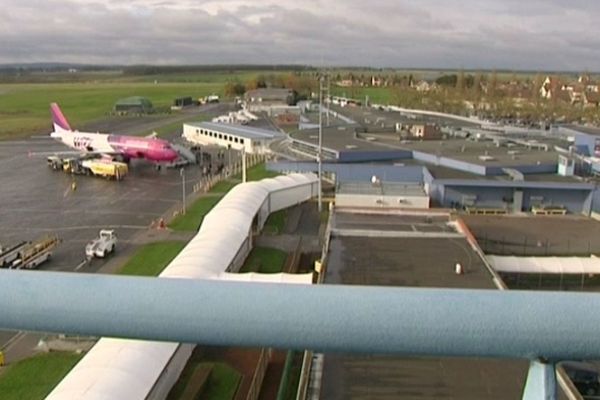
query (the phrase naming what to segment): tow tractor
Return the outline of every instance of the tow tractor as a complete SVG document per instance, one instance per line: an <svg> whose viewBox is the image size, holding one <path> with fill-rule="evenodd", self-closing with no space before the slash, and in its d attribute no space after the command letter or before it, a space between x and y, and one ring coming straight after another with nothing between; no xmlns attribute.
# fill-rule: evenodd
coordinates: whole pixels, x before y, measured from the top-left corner
<svg viewBox="0 0 600 400"><path fill-rule="evenodd" d="M117 243L117 237L114 230L101 230L98 237L87 244L85 249L86 257L89 260L94 257L103 258L114 251Z"/></svg>
<svg viewBox="0 0 600 400"><path fill-rule="evenodd" d="M15 246L5 249L0 248L0 267L4 268L19 269L33 269L50 258L55 247L60 243L60 239L55 236L46 236L32 242L22 242Z"/></svg>

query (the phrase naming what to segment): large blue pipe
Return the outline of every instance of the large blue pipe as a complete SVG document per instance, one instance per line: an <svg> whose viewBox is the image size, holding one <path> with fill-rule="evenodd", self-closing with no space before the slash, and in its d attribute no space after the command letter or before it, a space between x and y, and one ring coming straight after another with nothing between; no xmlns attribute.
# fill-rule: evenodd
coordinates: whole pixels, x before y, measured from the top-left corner
<svg viewBox="0 0 600 400"><path fill-rule="evenodd" d="M292 349L439 356L476 356L561 359L600 358L600 294L434 289L319 285L309 286L107 276L80 274L1 270L0 277L0 328L196 343L211 345L264 346Z"/></svg>

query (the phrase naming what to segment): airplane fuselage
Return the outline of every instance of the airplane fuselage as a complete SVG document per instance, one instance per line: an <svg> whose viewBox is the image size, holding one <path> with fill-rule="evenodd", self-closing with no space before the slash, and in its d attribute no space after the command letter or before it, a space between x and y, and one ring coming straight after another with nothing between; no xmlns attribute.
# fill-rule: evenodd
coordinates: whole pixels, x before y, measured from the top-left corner
<svg viewBox="0 0 600 400"><path fill-rule="evenodd" d="M54 132L51 133L51 137L59 140L66 145L72 148L85 153L97 153L109 155L119 155L126 159L137 158L143 158L150 161L157 162L171 162L178 158L179 154L168 142L163 139L121 135L97 133L80 132L72 129L57 103L50 104L50 110L54 128Z"/></svg>
<svg viewBox="0 0 600 400"><path fill-rule="evenodd" d="M167 141L160 139L97 133L92 133L73 131L63 131L61 132L53 132L50 136L59 140L66 145L82 152L93 152L109 154L118 154L128 159L135 158L143 158L155 162L169 162L175 160L178 156L177 152L173 149Z"/></svg>

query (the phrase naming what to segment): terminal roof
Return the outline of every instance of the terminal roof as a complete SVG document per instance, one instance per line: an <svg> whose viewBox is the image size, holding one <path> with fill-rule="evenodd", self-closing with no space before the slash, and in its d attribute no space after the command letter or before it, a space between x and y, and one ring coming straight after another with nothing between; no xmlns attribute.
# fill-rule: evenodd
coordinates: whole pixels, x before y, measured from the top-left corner
<svg viewBox="0 0 600 400"><path fill-rule="evenodd" d="M208 122L199 122L197 123L188 123L188 125L203 129L207 129L220 132L231 135L253 140L265 139L268 140L283 136L280 132L269 130L245 126Z"/></svg>

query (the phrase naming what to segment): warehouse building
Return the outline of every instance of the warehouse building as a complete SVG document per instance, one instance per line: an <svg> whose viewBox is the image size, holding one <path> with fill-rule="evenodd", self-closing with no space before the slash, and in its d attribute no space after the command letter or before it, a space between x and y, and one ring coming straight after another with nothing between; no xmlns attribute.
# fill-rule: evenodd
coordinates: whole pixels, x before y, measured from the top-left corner
<svg viewBox="0 0 600 400"><path fill-rule="evenodd" d="M201 122L199 123L186 123L183 127L183 138L192 143L199 145L212 145L229 148L241 151L243 148L247 154L265 154L270 152L269 145L274 140L283 137L281 133L274 131L250 127L209 122Z"/></svg>
<svg viewBox="0 0 600 400"><path fill-rule="evenodd" d="M294 104L294 93L291 89L269 88L260 88L262 89L249 90L244 95L245 108L251 111L254 108L261 108L275 106L289 106Z"/></svg>
<svg viewBox="0 0 600 400"><path fill-rule="evenodd" d="M120 99L116 102L113 108L114 112L118 114L138 113L150 113L154 111L152 102L148 99L144 97L136 96Z"/></svg>

